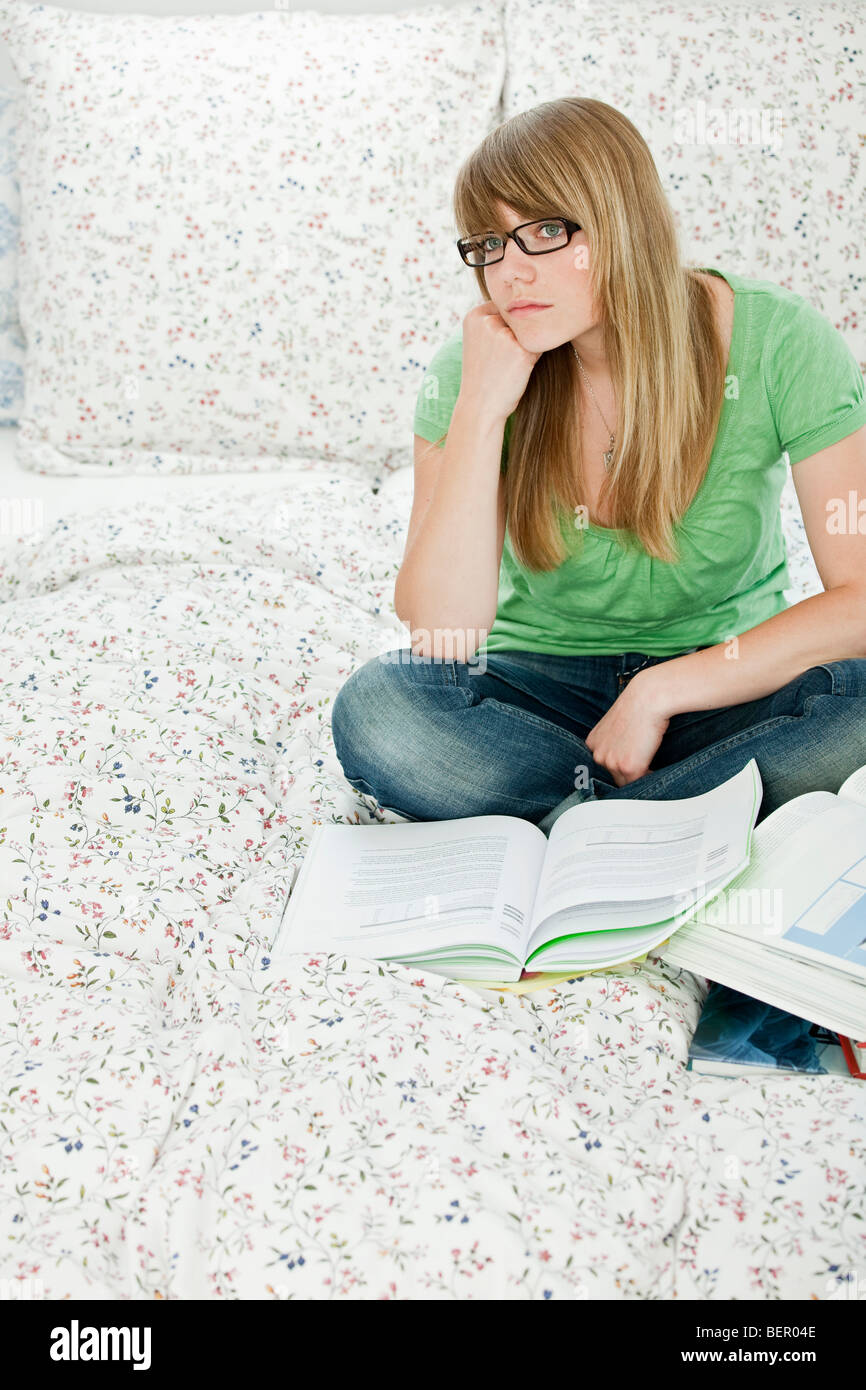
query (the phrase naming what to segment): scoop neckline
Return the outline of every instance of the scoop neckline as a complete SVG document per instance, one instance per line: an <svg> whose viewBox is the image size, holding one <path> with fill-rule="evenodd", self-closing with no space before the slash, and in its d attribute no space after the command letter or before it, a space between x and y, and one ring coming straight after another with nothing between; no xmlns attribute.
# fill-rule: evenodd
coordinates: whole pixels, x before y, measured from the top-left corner
<svg viewBox="0 0 866 1390"><path fill-rule="evenodd" d="M700 273L708 273L723 279L730 285L734 296L731 338L725 370L725 377L731 375L731 361L739 360L740 332L741 327L740 294L739 277L729 272L724 272L715 267L699 267L692 268ZM704 477L686 513L691 510L707 480L715 458L716 449L723 437L723 428L727 420L729 401L725 394L716 434L716 439ZM588 522L578 530L605 538L613 538L632 533L626 528L601 527Z"/></svg>

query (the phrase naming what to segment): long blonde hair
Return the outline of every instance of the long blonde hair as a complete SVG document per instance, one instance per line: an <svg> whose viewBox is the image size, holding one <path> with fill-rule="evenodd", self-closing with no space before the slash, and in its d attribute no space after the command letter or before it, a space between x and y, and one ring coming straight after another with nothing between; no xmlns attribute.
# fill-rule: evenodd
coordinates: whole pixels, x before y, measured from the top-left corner
<svg viewBox="0 0 866 1390"><path fill-rule="evenodd" d="M629 533L624 540L665 561L677 562L673 523L683 516L704 478L724 402L726 358L716 327L712 296L696 271L681 264L676 224L648 146L635 126L617 109L596 99L568 97L539 104L494 128L459 168L452 204L459 235L468 236L498 226L496 203L502 201L528 220L559 214L578 222L587 236L592 299L600 307L604 349L619 410L612 468L599 491L599 507L609 504L612 526ZM579 427L581 405L579 369L569 341L540 355L509 424L505 500L512 550L519 564L532 571L556 569L568 555L563 540L582 535L574 519L575 508L584 504ZM481 267L474 270L483 299L490 301Z"/></svg>

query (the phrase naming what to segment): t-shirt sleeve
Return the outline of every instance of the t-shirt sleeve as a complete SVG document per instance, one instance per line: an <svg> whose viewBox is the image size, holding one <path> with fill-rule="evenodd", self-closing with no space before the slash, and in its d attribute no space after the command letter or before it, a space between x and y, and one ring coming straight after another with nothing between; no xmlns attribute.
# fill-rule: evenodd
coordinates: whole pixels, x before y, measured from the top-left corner
<svg viewBox="0 0 866 1390"><path fill-rule="evenodd" d="M462 372L462 328L438 348L430 362L423 377L416 401L414 416L414 433L431 442L435 442L447 432L460 387ZM444 439L439 447L444 448Z"/></svg>
<svg viewBox="0 0 866 1390"><path fill-rule="evenodd" d="M792 308L780 306L769 328L764 370L767 389L782 452L786 452L792 465L843 439L866 423L866 391L863 374L843 335L808 300L802 299Z"/></svg>

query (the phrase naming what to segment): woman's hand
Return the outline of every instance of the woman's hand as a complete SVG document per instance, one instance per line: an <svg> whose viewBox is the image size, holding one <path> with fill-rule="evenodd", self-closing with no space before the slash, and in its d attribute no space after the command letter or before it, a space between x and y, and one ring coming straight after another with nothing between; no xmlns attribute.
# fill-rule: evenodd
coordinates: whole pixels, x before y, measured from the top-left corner
<svg viewBox="0 0 866 1390"><path fill-rule="evenodd" d="M460 396L471 401L479 410L490 412L503 421L514 412L525 391L533 369L542 354L524 349L492 301L486 301L470 309L463 320Z"/></svg>
<svg viewBox="0 0 866 1390"><path fill-rule="evenodd" d="M669 717L649 698L646 685L639 685L639 672L626 686L600 721L592 728L584 741L596 762L607 768L616 786L625 786L646 774L669 725Z"/></svg>

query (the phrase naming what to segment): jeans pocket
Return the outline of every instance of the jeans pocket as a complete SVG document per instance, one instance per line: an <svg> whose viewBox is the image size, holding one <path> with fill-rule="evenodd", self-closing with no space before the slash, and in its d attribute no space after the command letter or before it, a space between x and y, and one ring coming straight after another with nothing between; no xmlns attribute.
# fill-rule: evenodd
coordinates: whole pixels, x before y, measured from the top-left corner
<svg viewBox="0 0 866 1390"><path fill-rule="evenodd" d="M821 664L817 667L829 676L831 684L830 693L834 695L858 696L862 697L866 696L866 658L848 658Z"/></svg>

